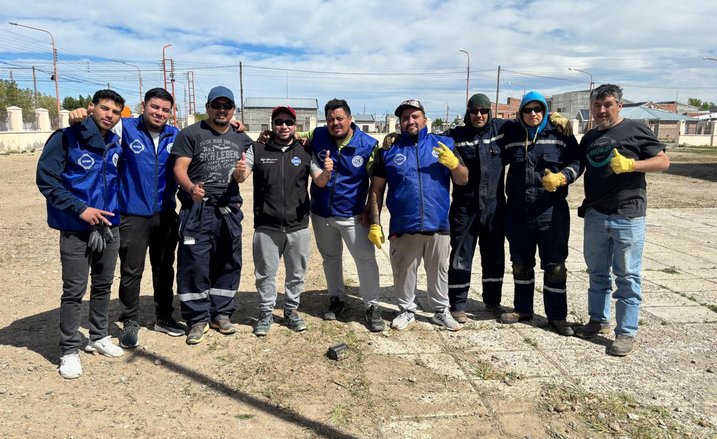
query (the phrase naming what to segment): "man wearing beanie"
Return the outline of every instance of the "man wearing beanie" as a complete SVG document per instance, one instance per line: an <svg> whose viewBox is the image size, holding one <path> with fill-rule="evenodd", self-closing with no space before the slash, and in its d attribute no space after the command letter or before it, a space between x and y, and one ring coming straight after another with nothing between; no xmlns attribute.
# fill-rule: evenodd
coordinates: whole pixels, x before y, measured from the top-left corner
<svg viewBox="0 0 717 439"><path fill-rule="evenodd" d="M466 308L471 279L472 263L477 243L480 250L482 274L482 296L486 309L497 318L502 313L501 300L504 269L504 219L505 215L504 172L500 147L497 143L499 131L508 119L493 119L490 99L485 94L475 94L469 99L464 119L465 125L447 130L444 134L455 141L455 146L469 171L469 180L466 186L453 185L453 201L449 213L451 244L450 263L448 273L448 291L452 315L460 323L467 323Z"/></svg>
<svg viewBox="0 0 717 439"><path fill-rule="evenodd" d="M574 182L582 172L582 167L576 139L559 133L547 120L548 107L544 97L539 93L534 91L525 95L521 103L518 123L512 122L503 127L500 143L504 150L505 163L510 164L506 181L507 204L506 215L506 234L509 244L515 286L514 311L502 314L499 321L509 324L532 319L536 261L535 257L536 247L540 257L540 267L544 270L543 299L549 325L561 335L568 336L573 335L573 328L567 323L566 274L565 261L568 255L569 211L566 199L568 193L567 185Z"/></svg>

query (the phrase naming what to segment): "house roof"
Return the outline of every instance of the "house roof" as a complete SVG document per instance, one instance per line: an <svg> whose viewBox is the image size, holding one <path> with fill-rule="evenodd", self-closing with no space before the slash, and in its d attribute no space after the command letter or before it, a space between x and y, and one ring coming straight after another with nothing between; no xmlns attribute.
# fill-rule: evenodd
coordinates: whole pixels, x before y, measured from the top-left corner
<svg viewBox="0 0 717 439"><path fill-rule="evenodd" d="M288 105L294 109L311 110L318 110L318 104L317 99L309 98L282 98L274 97L276 98L260 97L247 97L244 101L244 108L263 108L272 109L277 106L282 105Z"/></svg>
<svg viewBox="0 0 717 439"><path fill-rule="evenodd" d="M623 107L620 113L622 117L626 119L649 120L679 121L680 120L695 120L694 118L659 109L642 107L643 106L623 106Z"/></svg>
<svg viewBox="0 0 717 439"><path fill-rule="evenodd" d="M374 115L370 114L351 114L352 118L354 122L355 123L359 123L363 122L368 123L374 123L375 119ZM319 121L325 123L326 121L325 115L320 115Z"/></svg>

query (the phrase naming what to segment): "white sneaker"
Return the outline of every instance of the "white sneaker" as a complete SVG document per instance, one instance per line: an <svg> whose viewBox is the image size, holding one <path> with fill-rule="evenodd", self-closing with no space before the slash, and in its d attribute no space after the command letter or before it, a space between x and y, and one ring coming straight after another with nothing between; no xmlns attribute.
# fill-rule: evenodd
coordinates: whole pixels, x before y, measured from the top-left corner
<svg viewBox="0 0 717 439"><path fill-rule="evenodd" d="M59 373L63 378L68 379L74 379L79 378L82 374L82 368L79 356L79 351L71 354L63 355L60 360Z"/></svg>
<svg viewBox="0 0 717 439"><path fill-rule="evenodd" d="M442 309L444 310L434 312L432 319L435 323L442 326L446 329L450 331L458 331L461 329L461 325L456 321L449 311L448 307Z"/></svg>
<svg viewBox="0 0 717 439"><path fill-rule="evenodd" d="M95 341L90 341L85 348L85 352L94 353L96 352L109 357L118 357L123 356L124 352L122 348L112 343L110 335L103 338Z"/></svg>
<svg viewBox="0 0 717 439"><path fill-rule="evenodd" d="M415 324L415 314L410 311L404 311L392 320L391 327L397 330L405 330L409 328Z"/></svg>

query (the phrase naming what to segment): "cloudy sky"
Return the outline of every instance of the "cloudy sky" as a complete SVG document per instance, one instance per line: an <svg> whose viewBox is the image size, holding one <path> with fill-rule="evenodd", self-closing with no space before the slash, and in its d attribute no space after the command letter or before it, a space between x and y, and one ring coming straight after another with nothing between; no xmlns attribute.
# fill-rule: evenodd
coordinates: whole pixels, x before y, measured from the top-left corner
<svg viewBox="0 0 717 439"><path fill-rule="evenodd" d="M21 87L32 88L32 65L37 69L38 90L54 96L50 42L47 33L9 25L8 21L51 31L57 47L61 97L90 94L108 84L134 105L139 101L139 74L143 81L143 90L163 85L162 52L174 61L175 89L180 111L184 111L187 72L193 72L197 108L202 109L209 89L216 85L230 86L239 100L239 66L242 62L244 97L293 98L317 98L320 108L329 98L346 98L354 113L391 114L401 100L414 97L422 100L430 117L445 117L447 106L451 117L464 111L467 61L470 53L470 94L483 92L495 99L498 65L501 69L499 89L501 103L510 95L520 97L524 90L538 90L547 95L589 88L590 73L595 84L610 82L622 85L628 100L686 100L690 96L717 103L717 62L703 59L708 56L717 59L717 38L713 36L717 2L692 0L569 1L463 0L433 1L324 0L276 1L151 2L128 0L122 2L52 1L13 2L4 0L0 9L0 79L14 79ZM589 73L570 71L569 66Z"/></svg>

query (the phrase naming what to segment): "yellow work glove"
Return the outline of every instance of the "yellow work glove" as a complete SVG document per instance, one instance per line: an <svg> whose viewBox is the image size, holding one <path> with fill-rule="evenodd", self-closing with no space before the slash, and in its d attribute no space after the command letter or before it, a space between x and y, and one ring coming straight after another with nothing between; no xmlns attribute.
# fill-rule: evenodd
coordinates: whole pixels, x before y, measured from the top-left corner
<svg viewBox="0 0 717 439"><path fill-rule="evenodd" d="M438 142L438 147L434 147L433 149L438 155L438 159L439 163L443 164L451 170L453 170L458 167L459 161L452 151L444 144L442 142Z"/></svg>
<svg viewBox="0 0 717 439"><path fill-rule="evenodd" d="M378 224L371 224L369 230L368 237L371 242L379 249L381 249L381 244L385 242L385 238L383 232L382 226Z"/></svg>
<svg viewBox="0 0 717 439"><path fill-rule="evenodd" d="M544 172L545 175L542 179L543 188L547 191L551 192L555 192L559 186L563 186L567 184L567 180L566 175L561 172L556 173L552 173L549 169L545 169Z"/></svg>
<svg viewBox="0 0 717 439"><path fill-rule="evenodd" d="M397 141L400 136L398 133L389 133L384 137L381 148L384 150L386 150L390 149L393 144Z"/></svg>
<svg viewBox="0 0 717 439"><path fill-rule="evenodd" d="M557 112L552 112L549 117L549 121L552 125L556 127L559 133L565 136L569 136L573 135L573 129L572 124L569 119L565 118Z"/></svg>
<svg viewBox="0 0 717 439"><path fill-rule="evenodd" d="M633 172L635 167L635 159L627 158L621 155L615 147L613 150L613 157L610 161L610 165L615 173L618 174L624 173Z"/></svg>

